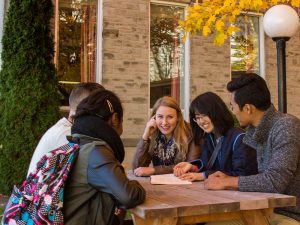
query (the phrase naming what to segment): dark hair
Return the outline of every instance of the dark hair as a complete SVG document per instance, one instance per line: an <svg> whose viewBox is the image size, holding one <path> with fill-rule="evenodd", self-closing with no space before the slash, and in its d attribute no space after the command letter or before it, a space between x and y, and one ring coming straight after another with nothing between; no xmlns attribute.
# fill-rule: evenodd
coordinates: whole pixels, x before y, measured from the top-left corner
<svg viewBox="0 0 300 225"><path fill-rule="evenodd" d="M235 79L231 81L227 84L227 90L230 92L234 92L234 98L235 102L239 105L240 110L242 110L243 106L246 104L250 104L254 105L257 109L261 110L265 110L269 108L271 104L271 101L270 92L264 79L258 75L254 73L248 73L242 75L238 78Z"/></svg>
<svg viewBox="0 0 300 225"><path fill-rule="evenodd" d="M76 109L79 103L85 98L92 92L99 89L104 89L104 88L101 84L92 82L89 82L85 83L80 83L76 85L75 85L70 94L69 99L70 110L72 110L75 112Z"/></svg>
<svg viewBox="0 0 300 225"><path fill-rule="evenodd" d="M82 116L87 115L95 115L102 118L102 119L106 121L110 118L113 113L117 113L119 119L121 120L123 117L123 110L121 102L119 98L116 94L111 91L103 89L101 91L101 89L93 92L87 97L80 102L77 108L76 113L74 117L75 119Z"/></svg>
<svg viewBox="0 0 300 225"><path fill-rule="evenodd" d="M198 96L191 102L189 110L190 123L192 128L193 136L195 144L199 144L204 135L204 132L193 119L195 118L195 113L203 114L209 117L215 128L221 135L224 135L230 128L234 127L234 121L233 117L231 113L224 102L219 96L214 93L210 92L206 92Z"/></svg>

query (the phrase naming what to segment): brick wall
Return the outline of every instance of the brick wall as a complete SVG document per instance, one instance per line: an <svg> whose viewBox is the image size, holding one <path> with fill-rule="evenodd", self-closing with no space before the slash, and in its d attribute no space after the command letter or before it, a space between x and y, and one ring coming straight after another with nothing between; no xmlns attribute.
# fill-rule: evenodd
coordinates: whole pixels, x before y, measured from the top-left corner
<svg viewBox="0 0 300 225"><path fill-rule="evenodd" d="M149 66L149 0L121 0L117 1L103 0L103 78L102 82L105 87L114 91L118 94L122 101L125 110L124 115L124 130L123 137L128 138L136 138L141 136L148 117L149 99L149 75L148 77Z"/></svg>
<svg viewBox="0 0 300 225"><path fill-rule="evenodd" d="M230 46L228 41L221 47L213 45L213 37L204 38L204 37L197 36L191 38L190 70L190 86L191 100L199 94L208 91L213 91L220 95L225 102L229 105L229 94L227 93L226 86L227 82L230 81ZM298 34L291 38L286 44L286 63L287 95L287 103L288 113L300 117L300 55L300 31ZM278 107L277 74L277 60L276 43L270 38L266 36L265 39L265 51L266 79L268 85L272 96L272 101L276 108Z"/></svg>
<svg viewBox="0 0 300 225"><path fill-rule="evenodd" d="M287 112L296 116L300 118L300 56L300 31L298 34L291 38L286 44L286 68L287 102ZM277 109L278 104L277 77L277 62L276 43L270 38L266 36L265 39L265 43L266 75L266 79L270 89L272 98L272 101Z"/></svg>
<svg viewBox="0 0 300 225"><path fill-rule="evenodd" d="M103 7L104 14L103 18L103 85L119 94L125 110L124 119L124 132L122 137L132 139L140 137L143 131L149 115L149 14L150 0L138 0L134 1L126 0L114 1L104 0ZM213 37L203 37L197 36L191 38L190 61L190 96L191 100L198 95L206 91L213 91L220 95L228 105L230 96L226 89L227 82L230 81L230 49L229 40L221 47L213 45ZM300 82L300 33L287 42L287 81L288 103L288 112L300 117L300 102L299 100L300 90L299 86ZM273 103L277 108L277 78L276 55L276 47L274 42L266 36L265 40L266 58L266 79L270 89ZM187 3L190 1L184 0L173 1L176 2Z"/></svg>
<svg viewBox="0 0 300 225"><path fill-rule="evenodd" d="M217 46L213 44L213 37L204 37L196 36L191 38L190 63L190 96L192 101L196 96L202 93L208 91L212 91L216 93L221 96L224 101L229 104L230 96L226 89L226 85L231 78L230 73L230 49L228 40L223 46Z"/></svg>

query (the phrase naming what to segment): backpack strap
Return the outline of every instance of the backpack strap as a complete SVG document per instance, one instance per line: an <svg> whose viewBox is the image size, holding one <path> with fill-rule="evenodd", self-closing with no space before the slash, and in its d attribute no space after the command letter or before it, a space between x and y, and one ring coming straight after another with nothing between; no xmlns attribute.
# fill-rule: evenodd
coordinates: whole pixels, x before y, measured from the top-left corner
<svg viewBox="0 0 300 225"><path fill-rule="evenodd" d="M241 133L237 135L233 143L233 145L232 150L235 151L235 145L237 141L240 136L245 135L245 133Z"/></svg>
<svg viewBox="0 0 300 225"><path fill-rule="evenodd" d="M219 141L214 147L214 150L208 162L206 170L210 170L214 164L217 157L221 149L224 137L222 136Z"/></svg>

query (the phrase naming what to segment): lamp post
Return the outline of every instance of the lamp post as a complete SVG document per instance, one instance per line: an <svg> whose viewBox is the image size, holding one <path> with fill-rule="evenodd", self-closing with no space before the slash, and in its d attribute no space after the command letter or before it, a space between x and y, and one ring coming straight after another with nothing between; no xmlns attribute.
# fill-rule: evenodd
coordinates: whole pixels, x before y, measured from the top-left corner
<svg viewBox="0 0 300 225"><path fill-rule="evenodd" d="M286 42L294 35L295 35L299 28L299 18L297 12L291 7L287 5L277 5L272 7L266 12L264 16L263 23L264 30L268 36L272 38L276 43L277 55L278 89L278 110L286 114L287 110L286 83L286 59L285 50Z"/></svg>

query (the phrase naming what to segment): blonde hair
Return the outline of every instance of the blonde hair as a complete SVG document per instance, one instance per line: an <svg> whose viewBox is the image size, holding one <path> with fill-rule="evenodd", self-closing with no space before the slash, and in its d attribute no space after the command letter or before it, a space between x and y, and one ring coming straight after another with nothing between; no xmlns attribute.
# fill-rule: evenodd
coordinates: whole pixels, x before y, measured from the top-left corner
<svg viewBox="0 0 300 225"><path fill-rule="evenodd" d="M177 102L174 98L168 96L164 96L164 97L159 98L154 105L152 109L152 112L150 118L152 118L156 113L156 112L160 106L164 106L172 108L176 110L178 122L173 132L173 138L179 152L176 157L175 159L175 163L177 163L183 160L185 160L188 152L189 143L192 137L191 132L191 130L189 124L184 120L180 107ZM151 139L150 146L150 151L153 151L154 146L156 143L156 137L158 136L159 130L157 129L153 134Z"/></svg>

